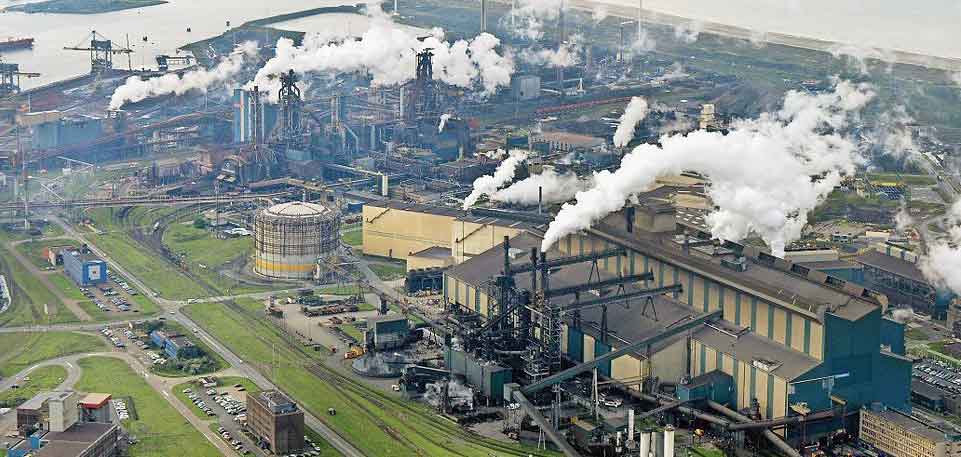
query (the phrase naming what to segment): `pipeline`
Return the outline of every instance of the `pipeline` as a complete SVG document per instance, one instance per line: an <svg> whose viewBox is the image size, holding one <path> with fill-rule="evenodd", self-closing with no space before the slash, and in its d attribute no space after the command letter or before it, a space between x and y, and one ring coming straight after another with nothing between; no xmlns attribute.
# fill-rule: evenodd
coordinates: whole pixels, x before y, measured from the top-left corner
<svg viewBox="0 0 961 457"><path fill-rule="evenodd" d="M723 427L727 427L731 425L730 422L720 417L706 413L691 407L681 405L677 407L677 410L681 412L697 418ZM674 400L668 400L649 395L636 391L628 389L628 393L635 398L663 405L671 404Z"/></svg>
<svg viewBox="0 0 961 457"><path fill-rule="evenodd" d="M783 453L790 457L802 457L800 453L769 429L765 429L763 433L766 438ZM753 422L750 418L734 411L725 406L708 399L708 405L713 409L727 416L740 422Z"/></svg>
<svg viewBox="0 0 961 457"><path fill-rule="evenodd" d="M810 422L823 420L833 418L836 412L832 409L817 412L803 416L794 416L758 421L753 421L749 423L744 423L732 424L728 429L733 431L775 427L776 426L796 424L802 422Z"/></svg>

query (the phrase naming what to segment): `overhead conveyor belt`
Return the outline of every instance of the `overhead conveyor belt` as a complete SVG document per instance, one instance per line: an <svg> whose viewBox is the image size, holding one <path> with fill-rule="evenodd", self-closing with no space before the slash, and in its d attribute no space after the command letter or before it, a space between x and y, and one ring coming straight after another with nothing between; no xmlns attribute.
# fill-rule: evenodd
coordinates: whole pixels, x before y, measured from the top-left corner
<svg viewBox="0 0 961 457"><path fill-rule="evenodd" d="M595 307L610 303L631 299L653 297L670 293L682 293L682 286L678 284L664 287L643 290L621 294L615 294L605 297L577 303L572 303L562 308L562 312L571 312Z"/></svg>
<svg viewBox="0 0 961 457"><path fill-rule="evenodd" d="M574 256L558 258L557 259L547 260L547 267L552 268L597 260L617 256L624 255L627 251L623 248L615 248L611 249ZM539 261L537 264L529 263L522 264L510 267L511 273L516 274L533 271L544 267Z"/></svg>
<svg viewBox="0 0 961 457"><path fill-rule="evenodd" d="M590 370L602 363L639 350L673 336L698 327L709 321L720 317L722 313L721 309L696 317L667 329L653 336L643 339L614 351L599 356L589 362L585 362L547 377L540 381L528 385L521 389L526 394L537 392L545 388L571 378L579 374Z"/></svg>
<svg viewBox="0 0 961 457"><path fill-rule="evenodd" d="M769 429L764 429L763 434L772 444L789 457L802 457L801 454L787 443L779 436ZM751 419L725 406L713 401L708 401L708 405L713 409L724 415L743 423L749 423L753 422Z"/></svg>
<svg viewBox="0 0 961 457"><path fill-rule="evenodd" d="M521 391L515 390L512 395L514 399L520 406L533 420L556 446L568 457L582 457L567 441L544 417L542 413L533 406Z"/></svg>
<svg viewBox="0 0 961 457"><path fill-rule="evenodd" d="M591 283L580 284L568 287L558 288L548 290L545 294L548 297L556 297L594 290L625 284L643 281L649 281L654 279L654 274L649 272L643 274L618 277Z"/></svg>

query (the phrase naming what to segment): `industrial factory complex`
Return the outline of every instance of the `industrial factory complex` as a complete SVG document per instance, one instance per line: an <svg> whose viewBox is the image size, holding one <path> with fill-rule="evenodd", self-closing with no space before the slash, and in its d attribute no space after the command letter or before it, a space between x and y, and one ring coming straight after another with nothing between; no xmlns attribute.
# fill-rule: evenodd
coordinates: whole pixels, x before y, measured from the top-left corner
<svg viewBox="0 0 961 457"><path fill-rule="evenodd" d="M62 52L89 52L90 67L77 77L33 86L29 60L5 55L0 68L0 426L7 456L273 455L322 456L819 456L961 457L961 279L950 265L961 265L961 184L954 167L961 145L958 126L924 124L955 115L927 116L899 104L903 92L945 95L943 71L897 63L880 77L818 48L704 33L681 19L651 13L641 4L603 9L590 2L408 1L317 8L232 24L221 35L186 38L176 50L148 51L149 36L111 40L108 29L64 40ZM899 85L933 78L938 86L912 92ZM332 17L361 30L323 29Z"/></svg>

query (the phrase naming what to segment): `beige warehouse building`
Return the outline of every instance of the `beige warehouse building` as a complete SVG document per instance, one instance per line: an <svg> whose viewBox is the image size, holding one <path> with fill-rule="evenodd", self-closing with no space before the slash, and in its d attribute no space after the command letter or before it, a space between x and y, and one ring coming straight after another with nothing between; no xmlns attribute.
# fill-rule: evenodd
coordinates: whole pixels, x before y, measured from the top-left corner
<svg viewBox="0 0 961 457"><path fill-rule="evenodd" d="M948 426L941 428L900 412L879 407L862 409L860 416L860 425L859 436L861 441L891 457L961 457L961 433Z"/></svg>

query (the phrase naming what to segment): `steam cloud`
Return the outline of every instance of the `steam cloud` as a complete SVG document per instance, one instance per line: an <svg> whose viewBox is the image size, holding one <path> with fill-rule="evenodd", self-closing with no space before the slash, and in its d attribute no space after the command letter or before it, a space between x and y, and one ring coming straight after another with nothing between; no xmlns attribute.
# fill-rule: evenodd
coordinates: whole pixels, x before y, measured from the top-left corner
<svg viewBox="0 0 961 457"><path fill-rule="evenodd" d="M538 203L539 195L543 194L543 202L548 204L565 202L571 200L577 193L590 185L589 180L582 180L574 173L559 174L553 169L548 169L540 174L531 176L493 194L491 198L496 201L526 205L533 205Z"/></svg>
<svg viewBox="0 0 961 457"><path fill-rule="evenodd" d="M241 70L246 59L257 54L258 46L256 42L248 41L238 46L232 54L222 60L213 69L199 69L185 73L181 76L171 72L158 78L149 79L145 81L136 76L129 77L125 83L116 89L112 95L109 105L109 109L120 109L125 103L141 101L150 97L171 94L181 95L193 90L206 92L208 88L214 85L223 83L231 79Z"/></svg>
<svg viewBox="0 0 961 457"><path fill-rule="evenodd" d="M576 45L572 43L564 43L556 49L542 49L536 50L528 48L521 51L519 57L523 60L533 65L543 65L553 68L565 68L570 67L578 63L578 50Z"/></svg>
<svg viewBox="0 0 961 457"><path fill-rule="evenodd" d="M649 111L649 106L645 99L638 97L632 97L621 117L613 137L614 146L619 147L627 146L633 138L635 131L636 125L646 117Z"/></svg>
<svg viewBox="0 0 961 457"><path fill-rule="evenodd" d="M329 36L306 40L301 47L294 46L293 40L282 38L277 41L276 55L259 70L253 81L247 84L248 89L254 85L267 89L274 98L280 82L273 76L291 69L300 74L315 72L342 72L365 71L370 73L373 85L392 85L405 83L415 77L416 52L429 48L434 51L433 68L434 78L455 86L470 87L478 80L486 93L491 94L500 87L509 85L514 69L513 58L508 54L498 54L499 39L488 33L483 33L470 40L442 41L443 30L433 29L431 35L421 40L409 31L399 27L378 8L370 12L371 26L359 39L345 38L331 41Z"/></svg>
<svg viewBox="0 0 961 457"><path fill-rule="evenodd" d="M869 74L869 69L868 60L875 60L889 63L888 70L891 69L890 64L895 58L887 51L876 48L859 46L848 44L836 44L829 47L828 51L836 58L845 58L858 69L861 74Z"/></svg>
<svg viewBox="0 0 961 457"><path fill-rule="evenodd" d="M465 210L473 206L482 195L493 195L495 192L513 179L515 175L517 166L527 158L528 153L525 151L516 150L510 152L508 157L500 163L493 175L487 175L477 178L474 182L472 191L465 200L463 206Z"/></svg>
<svg viewBox="0 0 961 457"><path fill-rule="evenodd" d="M870 85L838 81L833 92L814 95L793 91L786 93L781 111L761 115L758 119L735 122L730 133L696 131L685 136L677 135L661 137L660 145L642 144L623 157L619 170L595 173L593 187L576 195L577 204L566 203L549 226L542 244L545 251L564 236L586 229L607 215L622 208L631 197L652 187L658 177L693 170L707 175L712 181L707 193L718 209L707 217L713 236L725 240L741 240L754 231L769 245L775 255L782 256L787 243L799 238L809 212L840 182L843 174L852 172L861 159L853 142L835 131L848 125L850 120L876 95Z"/></svg>
<svg viewBox="0 0 961 457"><path fill-rule="evenodd" d="M519 0L517 4L503 19L510 22L515 27L507 27L513 35L531 40L538 40L543 36L544 22L549 21L558 20L562 5L562 0Z"/></svg>
<svg viewBox="0 0 961 457"><path fill-rule="evenodd" d="M690 44L696 42L701 31L703 31L703 23L695 20L695 21L677 23L674 27L674 37L679 41Z"/></svg>
<svg viewBox="0 0 961 457"><path fill-rule="evenodd" d="M948 288L956 294L961 294L961 243L961 200L954 202L947 215L949 227L947 238L929 243L928 248L928 254L920 261L920 267L924 275L936 285Z"/></svg>
<svg viewBox="0 0 961 457"><path fill-rule="evenodd" d="M438 133L442 133L443 132L447 122L451 117L451 115L447 113L443 113L445 114L441 114L439 123L438 128Z"/></svg>

